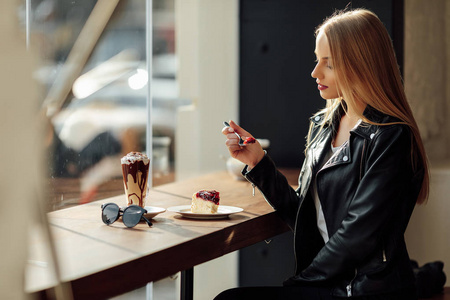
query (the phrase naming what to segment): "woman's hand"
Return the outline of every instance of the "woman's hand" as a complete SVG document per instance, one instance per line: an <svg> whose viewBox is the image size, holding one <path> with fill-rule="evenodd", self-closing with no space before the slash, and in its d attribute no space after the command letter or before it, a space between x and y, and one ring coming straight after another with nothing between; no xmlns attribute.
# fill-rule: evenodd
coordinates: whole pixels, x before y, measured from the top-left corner
<svg viewBox="0 0 450 300"><path fill-rule="evenodd" d="M248 144L245 146L238 146L239 139L233 132L237 132L244 140L249 137L253 137L252 135L239 126L235 122L229 121L230 127L223 127L222 132L227 138L226 143L231 156L252 168L258 164L265 155L264 151L258 141L252 144Z"/></svg>

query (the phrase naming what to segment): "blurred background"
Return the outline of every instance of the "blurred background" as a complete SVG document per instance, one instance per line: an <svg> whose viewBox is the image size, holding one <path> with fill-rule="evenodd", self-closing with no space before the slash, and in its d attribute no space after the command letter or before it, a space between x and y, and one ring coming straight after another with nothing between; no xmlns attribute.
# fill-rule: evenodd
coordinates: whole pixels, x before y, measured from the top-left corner
<svg viewBox="0 0 450 300"><path fill-rule="evenodd" d="M175 55L174 0L164 0L152 1L153 7L149 11L146 1L134 0L109 1L110 11L95 12L96 1L86 0L24 0L18 11L20 23L28 38L28 42L40 54L40 65L33 75L43 87L42 103L48 122L47 142L48 158L49 211L118 194L124 189L121 179L120 157L131 151L140 151L152 156L153 185L173 181L174 137L177 108L182 105L189 105L191 101L179 97L176 75L177 69L177 60ZM152 32L147 32L147 22L152 22ZM147 150L147 138L151 149ZM148 136L147 128L152 131Z"/></svg>

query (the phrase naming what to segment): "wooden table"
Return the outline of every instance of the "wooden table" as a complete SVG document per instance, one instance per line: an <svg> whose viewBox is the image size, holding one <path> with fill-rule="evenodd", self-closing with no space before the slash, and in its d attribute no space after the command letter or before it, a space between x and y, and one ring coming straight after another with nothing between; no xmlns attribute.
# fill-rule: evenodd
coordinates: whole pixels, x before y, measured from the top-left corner
<svg viewBox="0 0 450 300"><path fill-rule="evenodd" d="M120 220L107 227L101 220L101 203L114 202L121 205L126 201L123 195L52 212L48 216L58 255L62 281L70 284L75 299L99 299L112 297L143 286L149 282L156 281L181 271L188 270L197 265L287 231L287 227L273 211L259 192L253 197L250 183L243 181L237 181L224 171L200 177L159 186L150 190L147 205L166 208L181 205L189 205L194 192L201 189L217 189L220 193L222 205L242 207L245 211L220 220L195 220L183 218L179 214L167 211L154 217L151 229L144 221L131 229L126 228ZM51 288L56 282L49 269L50 262L42 238L35 234L31 247L30 262L27 272L27 291L44 295L44 291Z"/></svg>

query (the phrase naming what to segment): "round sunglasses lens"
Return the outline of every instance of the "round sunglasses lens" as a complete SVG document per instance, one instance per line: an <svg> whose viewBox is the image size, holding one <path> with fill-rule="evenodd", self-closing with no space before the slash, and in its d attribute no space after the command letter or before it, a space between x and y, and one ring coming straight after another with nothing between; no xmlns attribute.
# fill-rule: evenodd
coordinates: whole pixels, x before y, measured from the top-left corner
<svg viewBox="0 0 450 300"><path fill-rule="evenodd" d="M104 206L102 210L102 219L105 224L109 225L113 223L118 219L120 210L118 206L113 204L108 204Z"/></svg>
<svg viewBox="0 0 450 300"><path fill-rule="evenodd" d="M122 218L124 224L128 227L133 227L137 225L139 223L144 212L144 209L140 207L135 205L132 205L127 207L124 211Z"/></svg>

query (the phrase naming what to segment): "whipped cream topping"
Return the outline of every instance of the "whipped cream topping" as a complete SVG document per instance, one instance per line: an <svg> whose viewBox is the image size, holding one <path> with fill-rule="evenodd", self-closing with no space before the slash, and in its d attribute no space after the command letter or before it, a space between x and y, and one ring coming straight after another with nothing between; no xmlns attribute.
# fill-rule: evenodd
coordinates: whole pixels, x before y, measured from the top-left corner
<svg viewBox="0 0 450 300"><path fill-rule="evenodd" d="M140 161L144 162L144 164L148 164L150 161L150 160L147 155L144 154L140 152L130 152L125 156L121 158L121 163L124 164L130 164Z"/></svg>

